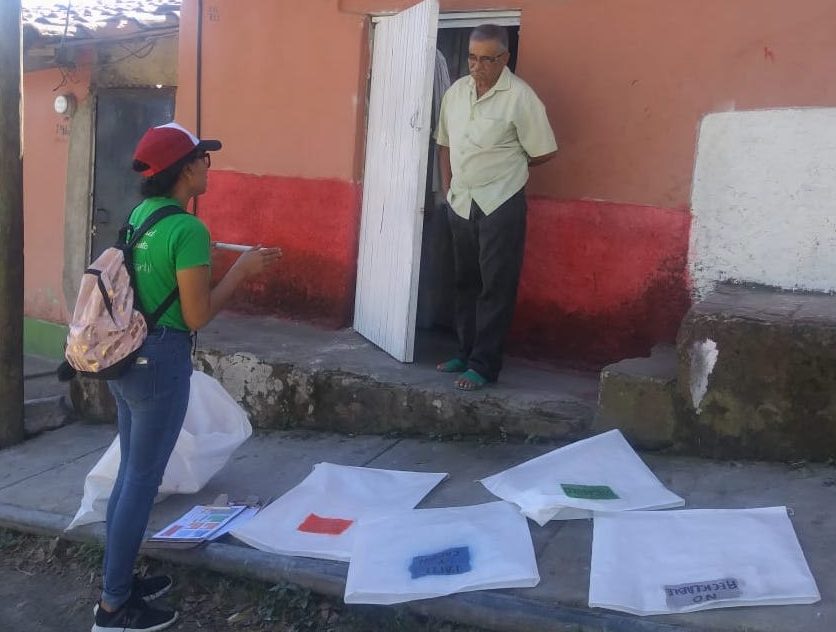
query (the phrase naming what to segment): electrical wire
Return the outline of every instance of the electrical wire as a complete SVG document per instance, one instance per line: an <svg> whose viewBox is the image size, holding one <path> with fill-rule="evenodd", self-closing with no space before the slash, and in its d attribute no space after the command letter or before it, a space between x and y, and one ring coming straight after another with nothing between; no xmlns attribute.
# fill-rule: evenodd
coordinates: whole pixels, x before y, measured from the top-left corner
<svg viewBox="0 0 836 632"><path fill-rule="evenodd" d="M61 73L62 77L61 83L53 89L53 92L57 91L66 85L71 79L74 84L78 82L77 78L71 77L73 71L63 67L60 62L63 58L70 20L70 16L72 7L72 0L67 0L67 5L66 9L64 30L62 36L56 55L56 57L59 61L58 69Z"/></svg>
<svg viewBox="0 0 836 632"><path fill-rule="evenodd" d="M100 66L107 66L117 64L130 58L143 59L147 57L152 53L156 46L156 39L151 39L135 50L131 50L128 46L123 43L120 43L120 47L129 53L121 57L104 62L97 63Z"/></svg>
<svg viewBox="0 0 836 632"><path fill-rule="evenodd" d="M67 0L67 5L65 18L65 22L63 34L59 46L59 52L63 50L65 41L67 36L70 19L70 15L72 6L72 0Z"/></svg>
<svg viewBox="0 0 836 632"><path fill-rule="evenodd" d="M72 0L67 0L64 30L55 57L57 61L57 68L61 74L61 82L52 91L58 91L69 83L78 84L79 80L77 74L78 69L96 66L102 67L118 64L130 58L143 59L149 56L154 51L158 37L165 37L170 34L161 35L145 34L145 43L133 50L123 42L119 43L120 47L128 53L124 56L104 62L90 63L78 65L64 61L64 57L72 7Z"/></svg>

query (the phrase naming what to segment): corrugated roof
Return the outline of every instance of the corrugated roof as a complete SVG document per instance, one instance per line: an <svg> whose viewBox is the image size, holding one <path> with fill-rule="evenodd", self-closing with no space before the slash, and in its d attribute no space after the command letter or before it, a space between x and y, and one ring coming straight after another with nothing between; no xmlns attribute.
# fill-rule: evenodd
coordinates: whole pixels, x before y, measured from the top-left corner
<svg viewBox="0 0 836 632"><path fill-rule="evenodd" d="M69 21L67 15L68 3L43 0L23 0L22 16L25 47L54 44L61 41L66 31L66 41L121 39L138 36L163 29L173 29L179 26L181 0L74 0L69 3Z"/></svg>

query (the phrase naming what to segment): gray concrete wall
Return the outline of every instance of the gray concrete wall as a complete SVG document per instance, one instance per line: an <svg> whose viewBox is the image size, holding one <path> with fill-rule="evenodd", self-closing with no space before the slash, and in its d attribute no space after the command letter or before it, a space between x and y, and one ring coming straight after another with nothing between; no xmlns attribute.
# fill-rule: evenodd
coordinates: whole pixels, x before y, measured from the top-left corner
<svg viewBox="0 0 836 632"><path fill-rule="evenodd" d="M69 142L69 153L66 183L64 242L63 290L68 311L71 315L78 292L83 271L89 262L91 221L91 199L93 182L92 173L95 110L94 99L86 99L79 106L73 117Z"/></svg>
<svg viewBox="0 0 836 632"><path fill-rule="evenodd" d="M721 285L718 291L693 307L684 320L677 345L679 354L678 389L687 406L677 428L677 443L686 451L716 458L753 458L771 460L827 460L836 458L836 297Z"/></svg>
<svg viewBox="0 0 836 632"><path fill-rule="evenodd" d="M101 43L98 48L98 61L93 76L93 85L100 87L143 87L160 85L167 86L176 86L178 79L178 37L175 32L168 36L151 39L147 41L108 43Z"/></svg>

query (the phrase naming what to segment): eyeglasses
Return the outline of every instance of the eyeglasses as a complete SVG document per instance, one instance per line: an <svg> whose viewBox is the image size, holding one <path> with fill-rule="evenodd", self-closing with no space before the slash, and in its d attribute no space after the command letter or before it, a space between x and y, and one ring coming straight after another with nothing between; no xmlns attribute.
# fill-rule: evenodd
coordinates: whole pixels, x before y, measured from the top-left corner
<svg viewBox="0 0 836 632"><path fill-rule="evenodd" d="M201 155L200 155L195 158L195 160L202 160L206 166L207 168L211 167L211 156L209 153L205 153Z"/></svg>
<svg viewBox="0 0 836 632"><path fill-rule="evenodd" d="M468 62L471 64L481 63L484 64L495 64L505 55L505 51L494 56L478 56L471 54L468 55Z"/></svg>

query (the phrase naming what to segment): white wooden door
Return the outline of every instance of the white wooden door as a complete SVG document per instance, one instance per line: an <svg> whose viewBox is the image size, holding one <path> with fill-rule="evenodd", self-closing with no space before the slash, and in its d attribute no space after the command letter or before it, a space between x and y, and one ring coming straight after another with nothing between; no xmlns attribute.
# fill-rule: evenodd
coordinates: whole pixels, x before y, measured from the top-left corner
<svg viewBox="0 0 836 632"><path fill-rule="evenodd" d="M412 362L413 353L420 255L430 127L432 88L439 6L437 0L425 0L404 12L379 20L374 31L371 85L370 92L354 326L358 332L402 362Z"/></svg>

